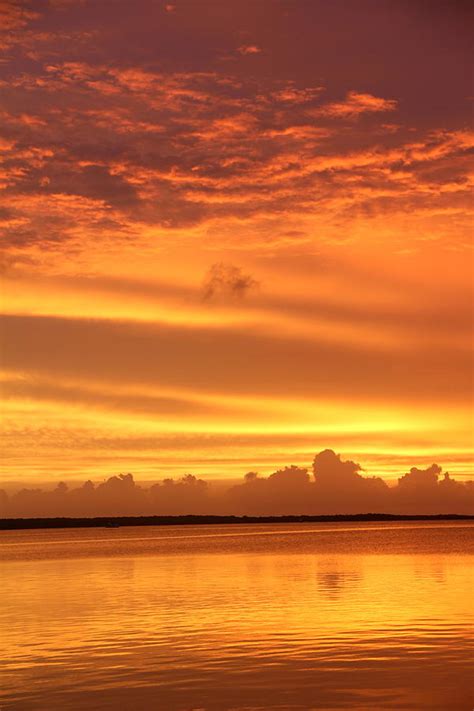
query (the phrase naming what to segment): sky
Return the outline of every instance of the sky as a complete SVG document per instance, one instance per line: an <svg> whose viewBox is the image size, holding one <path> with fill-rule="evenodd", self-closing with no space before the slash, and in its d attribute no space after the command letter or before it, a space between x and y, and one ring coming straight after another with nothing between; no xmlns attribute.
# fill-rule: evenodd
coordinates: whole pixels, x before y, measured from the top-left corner
<svg viewBox="0 0 474 711"><path fill-rule="evenodd" d="M0 231L3 246L1 292L2 476L5 482L40 483L98 481L126 471L145 484L190 473L207 480L235 480L252 470L266 476L286 465L309 467L316 452L331 448L391 483L412 468L440 464L461 482L472 477L472 169L471 3L406 0L133 0L0 0Z"/></svg>

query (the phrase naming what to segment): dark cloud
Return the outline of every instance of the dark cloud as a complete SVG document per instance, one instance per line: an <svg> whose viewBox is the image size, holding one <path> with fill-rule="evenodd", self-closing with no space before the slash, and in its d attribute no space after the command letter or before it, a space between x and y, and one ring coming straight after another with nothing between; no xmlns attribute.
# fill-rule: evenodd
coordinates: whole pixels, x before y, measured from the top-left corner
<svg viewBox="0 0 474 711"><path fill-rule="evenodd" d="M61 482L53 491L43 491L39 489L22 489L10 497L0 497L0 501L6 508L6 516L57 516L135 515L160 511L164 514L196 513L206 509L208 493L208 485L190 474L177 481L167 479L146 489L136 484L131 473L111 477L97 486L89 480L79 487L71 488Z"/></svg>
<svg viewBox="0 0 474 711"><path fill-rule="evenodd" d="M246 476L243 484L234 487L227 493L227 504L230 510L243 514L265 515L290 514L323 514L373 512L404 513L474 513L474 482L461 483L451 479L447 473L440 481L441 468L435 465L423 471L416 468L400 479L397 486L389 487L381 478L361 476L361 466L351 461L345 461L331 450L324 450L315 457L313 464L314 481L310 480L307 470L299 467L287 467L266 478L262 478L253 472Z"/></svg>
<svg viewBox="0 0 474 711"><path fill-rule="evenodd" d="M21 0L2 0L0 3L0 26L3 31L9 31L24 27L30 22L38 18L40 13L34 11L34 3Z"/></svg>
<svg viewBox="0 0 474 711"><path fill-rule="evenodd" d="M414 467L406 474L399 478L398 485L394 491L394 497L399 507L411 513L417 510L424 512L432 510L436 506L445 511L450 507L469 512L474 512L474 481L463 484L452 479L448 472L442 473L441 467L435 463L425 469Z"/></svg>
<svg viewBox="0 0 474 711"><path fill-rule="evenodd" d="M6 22L19 27L30 22L32 29L13 36L0 71L3 110L0 116L0 128L9 144L0 148L0 170L5 200L14 203L24 232L20 240L6 225L2 233L6 245L17 248L68 242L78 236L70 226L79 223L85 234L106 229L103 212L112 209L126 216L125 223L115 221L114 240L145 224L174 230L232 216L246 221L264 216L313 215L341 225L362 217L372 219L391 210L414 213L444 208L444 192L453 201L452 184L456 184L458 206L469 207L468 163L463 156L468 144L462 132L468 115L446 132L449 121L425 127L415 141L409 127L425 104L407 107L397 83L349 79L325 74L326 93L319 77L307 75L307 62L298 57L299 41L288 69L288 23L311 53L318 42L306 35L308 22L301 12L315 14L311 32L320 31L323 16L331 26L338 17L368 32L350 8L330 9L323 4L295 3L291 11L263 2L274 22L269 38L258 9L232 2L225 9L212 2L205 23L195 3L184 3L178 12L166 13L160 4L139 0L144 12L132 12L125 1L115 3L116 22L110 25L108 3L40 5L36 13L16 2L5 4ZM235 33L228 33L227 22L242 24L242 35L253 15L264 41L247 38L236 52ZM57 202L57 194L96 201L85 212L81 200L66 205ZM388 7L378 9L366 0L377 22L387 29ZM397 132L381 130L385 110L396 116ZM38 222L31 197L49 199ZM235 55L230 67L217 60L224 50ZM272 62L284 61L280 71L264 71L270 56ZM59 210L65 226L56 231ZM49 232L54 232L58 239L48 243ZM406 182L399 181L399 172L406 172Z"/></svg>
<svg viewBox="0 0 474 711"><path fill-rule="evenodd" d="M241 299L259 287L259 282L250 275L243 272L241 268L230 264L220 263L212 264L204 280L202 290L202 297L205 301L209 301L223 299Z"/></svg>
<svg viewBox="0 0 474 711"><path fill-rule="evenodd" d="M69 489L63 482L50 492L37 489L23 489L10 496L0 491L1 514L6 517L23 517L126 515L154 514L159 515L209 514L274 515L381 513L459 513L474 514L474 482L461 483L454 480L447 474L440 480L441 467L434 465L424 470L412 468L409 473L401 477L395 487L389 487L381 478L360 476L360 465L350 461L344 461L331 450L324 450L314 458L313 468L314 477L312 481L306 468L288 466L263 479L254 472L249 472L242 483L223 491L190 474L176 481L168 478L147 488L137 484L130 473L112 477L97 486L89 481L79 487Z"/></svg>
<svg viewBox="0 0 474 711"><path fill-rule="evenodd" d="M311 500L308 498L312 489L307 469L291 466L277 471L267 478L261 478L254 472L247 473L243 484L234 487L229 490L225 507L240 514L259 515L286 511L291 512L297 511L302 514L307 512L311 506Z"/></svg>

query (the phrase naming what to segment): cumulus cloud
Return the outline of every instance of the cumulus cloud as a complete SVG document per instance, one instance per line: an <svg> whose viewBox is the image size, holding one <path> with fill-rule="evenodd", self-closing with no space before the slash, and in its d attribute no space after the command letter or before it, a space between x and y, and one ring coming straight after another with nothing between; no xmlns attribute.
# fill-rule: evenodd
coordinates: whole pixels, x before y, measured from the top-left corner
<svg viewBox="0 0 474 711"><path fill-rule="evenodd" d="M166 479L147 488L138 485L130 472L111 477L102 483L96 484L87 480L82 486L70 488L62 481L51 492L38 489L23 489L9 497L4 492L0 494L0 503L2 514L11 517L88 516L139 515L158 513L166 515L189 513L205 513L209 511L207 483L189 474L176 481Z"/></svg>
<svg viewBox="0 0 474 711"><path fill-rule="evenodd" d="M399 478L398 485L394 490L394 496L398 506L411 513L418 511L425 513L438 506L443 511L450 509L474 513L474 481L463 484L453 479L448 472L442 473L442 468L435 463L425 469L420 469L416 467L411 468L409 472Z"/></svg>
<svg viewBox="0 0 474 711"><path fill-rule="evenodd" d="M360 465L350 460L345 461L333 451L328 449L317 454L313 462L313 478L312 482L306 469L292 466L278 471L266 478L261 478L254 472L249 473L242 484L235 486L228 492L226 505L230 511L246 514L261 515L308 514L351 514L373 512L400 513L474 513L474 482L456 482L446 474L443 480L437 481L441 468L436 464L424 471L415 468L399 480L397 487L390 487L379 477L362 476Z"/></svg>
<svg viewBox="0 0 474 711"><path fill-rule="evenodd" d="M204 280L202 290L202 297L204 301L209 301L223 299L241 299L259 287L259 282L250 275L243 272L241 268L234 265L220 262L212 265L207 274Z"/></svg>
<svg viewBox="0 0 474 711"><path fill-rule="evenodd" d="M137 484L130 473L114 476L95 486L91 481L71 489L62 482L51 491L36 489L23 489L10 496L0 490L0 504L2 517L17 517L210 514L243 515L311 515L372 513L415 514L438 514L443 513L474 514L474 482L457 482L446 473L440 480L441 468L435 464L425 469L413 468L399 479L396 486L390 488L381 478L361 476L361 466L349 460L345 461L332 450L326 449L314 457L312 480L307 469L296 466L287 466L266 477L261 477L253 471L246 474L242 483L224 490L218 488L214 489L205 481L189 474L176 481L168 478L147 488Z"/></svg>

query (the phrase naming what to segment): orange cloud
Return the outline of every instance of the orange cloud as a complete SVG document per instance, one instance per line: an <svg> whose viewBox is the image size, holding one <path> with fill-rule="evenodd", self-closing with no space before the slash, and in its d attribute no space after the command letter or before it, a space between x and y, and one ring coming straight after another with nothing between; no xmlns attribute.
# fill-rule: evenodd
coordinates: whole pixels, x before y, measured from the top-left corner
<svg viewBox="0 0 474 711"><path fill-rule="evenodd" d="M0 27L4 30L10 31L18 28L22 28L32 21L39 17L39 13L32 10L24 6L15 0L3 0L0 4Z"/></svg>
<svg viewBox="0 0 474 711"><path fill-rule="evenodd" d="M371 143L371 130L366 133L369 144L363 151L351 142L341 145L341 136L330 122L339 116L393 109L395 102L351 91L346 102L307 108L317 102L321 87L296 87L293 81L255 90L254 83L214 72L157 73L140 67L123 69L75 61L48 65L43 76L22 75L13 80L13 90L31 92L32 120L26 121L22 132L14 122L17 117L6 110L3 114L11 150L18 140L30 146L3 160L3 182L16 188L4 199L19 202L12 192L28 195L72 194L104 201L109 211L121 207L122 217L113 216L116 233L128 236L132 228L142 232L144 223L171 229L228 218L250 219L261 215L316 214L329 224L363 214L384 214L384 204L392 211L426 214L427 208L441 214L443 191L454 192L467 208L470 183L462 152L468 150L469 143L466 131L430 133L415 141L401 130L395 139L387 132L384 147ZM43 104L44 92L60 91L68 100L68 108L61 111ZM429 175L443 175L432 188L421 176L428 175L422 164L434 162ZM42 155L42 165L30 161L33 152ZM320 123L308 124L308 111ZM97 109L98 94L107 104ZM26 213L16 214L29 223ZM443 162L442 174L435 161ZM86 143L76 137L87 134ZM268 112L275 103L278 112ZM450 170L454 180L445 180ZM318 194L317 206L312 193Z"/></svg>
<svg viewBox="0 0 474 711"><path fill-rule="evenodd" d="M367 93L361 93L354 91L349 91L344 101L331 103L322 106L317 112L322 114L339 118L355 118L362 114L394 111L397 107L397 101L392 99L386 99L374 96Z"/></svg>
<svg viewBox="0 0 474 711"><path fill-rule="evenodd" d="M238 51L240 54L245 55L249 55L261 53L261 48L256 45L252 44L249 45L245 44L240 46L239 45Z"/></svg>

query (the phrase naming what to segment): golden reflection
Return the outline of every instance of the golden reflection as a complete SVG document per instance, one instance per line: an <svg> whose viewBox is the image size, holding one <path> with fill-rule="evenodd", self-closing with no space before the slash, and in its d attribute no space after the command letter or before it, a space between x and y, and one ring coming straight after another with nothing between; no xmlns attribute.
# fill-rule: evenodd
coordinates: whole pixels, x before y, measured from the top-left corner
<svg viewBox="0 0 474 711"><path fill-rule="evenodd" d="M102 694L113 700L126 687L133 690L133 699L144 705L157 693L168 708L179 708L179 690L184 683L197 700L214 690L218 703L229 703L223 677L239 675L234 706L242 709L258 693L254 671L258 661L258 685L265 690L267 704L272 706L284 692L301 703L312 703L314 685L318 686L318 702L330 708L341 691L347 704L372 690L374 709L389 691L395 693L392 708L405 709L417 697L421 708L429 698L435 673L439 702L445 704L451 694L461 694L463 704L468 697L469 653L466 646L472 611L470 600L473 580L469 554L453 555L448 548L466 544L467 526L412 526L322 527L313 534L295 527L283 537L283 527L205 527L197 529L127 529L120 531L53 531L8 533L2 543L3 555L9 549L3 596L1 623L5 665L3 694L8 698L22 692L16 683L21 676L26 705L34 692L32 681L39 673L50 695L50 708L59 708L72 688ZM38 655L48 655L48 664L39 670ZM34 648L24 648L24 637L37 640ZM21 620L10 612L22 604ZM376 539L381 547L379 554L372 553ZM395 680L404 673L403 688ZM45 609L49 632L44 635ZM74 675L75 687L68 686L70 675ZM412 553L387 552L398 548ZM75 695L68 696L74 709Z"/></svg>

